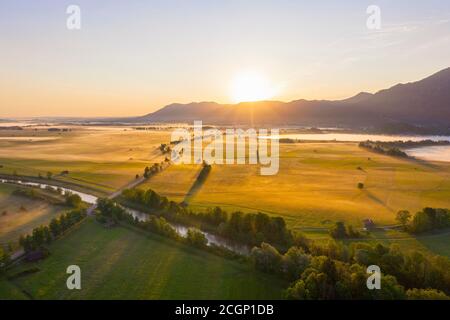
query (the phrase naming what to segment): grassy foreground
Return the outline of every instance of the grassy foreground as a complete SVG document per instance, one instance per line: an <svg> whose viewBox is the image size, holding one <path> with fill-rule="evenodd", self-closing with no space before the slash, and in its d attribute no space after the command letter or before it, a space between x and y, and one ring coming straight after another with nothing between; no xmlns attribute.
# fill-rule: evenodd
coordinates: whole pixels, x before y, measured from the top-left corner
<svg viewBox="0 0 450 320"><path fill-rule="evenodd" d="M90 219L62 239L55 242L50 246L51 256L41 262L30 264L23 264L9 271L10 275L35 266L41 271L8 281L0 279L0 298L8 298L17 297L18 291L25 292L35 299L273 299L282 298L282 290L288 285L270 276L256 272L249 266L225 259L184 245L173 241L122 227L107 229ZM80 266L82 275L82 289L70 291L66 287L66 267L74 264Z"/></svg>

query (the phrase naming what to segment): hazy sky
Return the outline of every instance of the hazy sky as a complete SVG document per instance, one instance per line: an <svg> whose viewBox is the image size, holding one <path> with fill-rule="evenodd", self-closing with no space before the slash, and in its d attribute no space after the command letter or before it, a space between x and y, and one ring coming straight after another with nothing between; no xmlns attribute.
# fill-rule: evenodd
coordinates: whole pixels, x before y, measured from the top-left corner
<svg viewBox="0 0 450 320"><path fill-rule="evenodd" d="M146 114L172 102L211 101L226 103L232 102L233 79L246 72L259 73L271 87L276 88L273 100L316 99L336 99L351 96L361 91L374 92L400 82L415 81L450 66L450 1L434 0L357 1L233 0L123 1L99 0L43 1L0 0L0 117L15 116L126 116ZM67 30L66 25L66 7L72 3L81 7L81 30ZM369 30L366 25L367 16L366 9L371 3L381 7L381 30Z"/></svg>

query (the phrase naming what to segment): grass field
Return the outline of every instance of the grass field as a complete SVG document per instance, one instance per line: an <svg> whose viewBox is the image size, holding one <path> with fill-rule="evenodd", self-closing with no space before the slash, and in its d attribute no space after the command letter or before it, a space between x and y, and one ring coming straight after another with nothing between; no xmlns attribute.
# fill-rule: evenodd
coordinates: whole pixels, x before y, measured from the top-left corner
<svg viewBox="0 0 450 320"><path fill-rule="evenodd" d="M0 279L0 298L8 298L10 294L19 295L17 288L36 299L257 299L282 298L282 290L288 285L279 280L255 271L248 265L235 262L184 245L171 240L120 227L108 229L89 219L70 234L50 245L51 256L38 263L21 265L8 272L11 274L35 266L41 270L36 273L17 278L13 282ZM73 264L80 266L82 277L82 290L68 290L66 286L66 267Z"/></svg>
<svg viewBox="0 0 450 320"><path fill-rule="evenodd" d="M162 195L167 197L172 200L179 202L183 201L186 195L194 183L201 168L201 165L185 165L181 164L179 165L172 165L160 173L152 177L138 187L146 190L150 188Z"/></svg>
<svg viewBox="0 0 450 320"><path fill-rule="evenodd" d="M168 143L170 139L170 131L137 131L130 128L116 128L105 130L74 127L73 131L61 133L50 133L45 129L37 131L29 129L20 131L0 132L1 137L6 138L12 136L17 137L30 137L31 141L27 140L0 140L0 173L11 174L15 172L21 175L37 176L40 172L44 177L49 170L55 175L55 179L66 181L93 188L105 193L109 193L126 184L138 174L142 175L144 168L152 163L161 161L165 158L157 148L162 143ZM34 141L32 135L41 138L53 138L53 140ZM69 170L69 175L58 176L63 170Z"/></svg>
<svg viewBox="0 0 450 320"><path fill-rule="evenodd" d="M395 223L395 213L402 208L414 212L426 206L441 207L450 207L450 166L446 164L428 164L416 161L400 159L372 153L358 147L356 143L304 143L302 144L285 144L280 146L280 165L279 174L272 176L261 176L257 165L214 165L204 185L191 201L191 205L200 209L209 206L221 206L229 210L254 211L261 211L271 214L283 216L292 228L301 228L305 226L326 226L335 221L342 220L360 226L363 218L371 218L380 225ZM363 191L357 188L358 181L365 184Z"/></svg>
<svg viewBox="0 0 450 320"><path fill-rule="evenodd" d="M199 211L212 206L220 206L229 211L239 210L245 212L260 211L284 217L290 228L305 231L313 238L327 238L327 230L335 221L342 220L360 227L363 218L371 218L379 225L394 224L396 211L406 209L413 213L427 206L450 208L450 163L433 163L390 157L374 153L358 147L357 143L321 142L310 143L280 144L280 168L278 174L271 176L260 176L260 165L214 165L205 182L189 198L190 207ZM46 129L35 131L31 130L0 132L0 136L28 137L35 134L37 138L54 140L0 140L0 173L12 174L15 170L20 174L35 176L51 171L56 174L64 170L69 170L68 176L55 176L54 179L73 183L107 194L133 180L136 174L142 174L144 167L165 158L156 147L170 140L170 130L137 131L130 128L93 128L75 127L72 131L61 133L49 133ZM200 169L200 165L171 165L142 184L139 188L150 188L177 202L182 202L195 181ZM418 248L448 255L448 236L394 241L411 248ZM394 238L398 235L382 234L380 238ZM356 187L359 182L365 183L362 191ZM311 228L316 228L315 232L307 232Z"/></svg>
<svg viewBox="0 0 450 320"><path fill-rule="evenodd" d="M327 227L336 220L345 220L360 227L363 218L371 218L377 223L382 225L395 223L394 218L397 211L403 208L414 212L426 206L441 207L450 207L450 163L429 163L380 155L358 147L356 143L315 143L280 144L280 168L278 174L271 176L260 176L259 165L214 165L206 181L196 193L190 197L190 206L199 209L218 205L230 210L240 210L246 212L262 211L271 214L283 216L292 228L313 227ZM135 131L130 128L95 129L74 127L73 131L61 133L50 133L45 130L36 131L28 130L9 132L0 134L28 136L35 134L40 138L51 138L55 139L33 142L0 140L0 173L12 173L16 170L19 174L35 176L51 171L55 174L68 169L69 175L54 177L59 180L73 183L90 188L105 194L113 191L129 182L147 166L164 158L157 148L160 143L167 143L170 139L170 130ZM175 201L182 201L193 184L199 171L199 165L172 165L143 184L141 188L151 188ZM361 191L356 187L360 181L366 186Z"/></svg>
<svg viewBox="0 0 450 320"><path fill-rule="evenodd" d="M417 250L430 255L442 255L450 258L450 230L446 229L447 230L440 230L433 234L434 233L425 234L417 236L412 235L399 230L380 230L372 231L368 237L354 240L345 240L344 243L359 242L363 241L373 243L382 243L386 245L395 244L404 250ZM304 234L309 238L314 240L319 243L326 244L331 238L327 229L318 229L316 230L312 230L304 231Z"/></svg>
<svg viewBox="0 0 450 320"><path fill-rule="evenodd" d="M0 184L0 245L6 245L11 242L13 243L17 241L21 235L31 232L33 228L43 225L48 224L51 219L67 209L66 207L50 205L44 201L29 199L25 197L16 196L12 194L16 187L8 185Z"/></svg>

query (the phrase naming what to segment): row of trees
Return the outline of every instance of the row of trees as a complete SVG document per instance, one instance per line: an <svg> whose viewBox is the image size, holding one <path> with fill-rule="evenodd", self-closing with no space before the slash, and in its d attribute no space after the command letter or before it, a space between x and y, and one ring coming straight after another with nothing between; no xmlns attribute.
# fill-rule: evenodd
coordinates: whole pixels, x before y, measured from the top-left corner
<svg viewBox="0 0 450 320"><path fill-rule="evenodd" d="M417 251L403 252L396 245L386 246L381 244L355 243L346 246L343 242L331 241L326 244L319 244L299 234L290 232L286 227L283 218L272 218L260 213L246 215L236 212L229 215L218 207L197 215L180 206L176 206L180 211L208 222L209 225L217 226L217 233L241 241L251 241L263 239L260 247L256 247L252 250L250 258L256 269L283 277L292 282L286 292L287 298L303 299L447 299L450 292L450 260L442 256L426 256ZM179 236L164 218L152 216L145 222L140 222L128 215L128 220L141 228L180 240ZM381 290L368 290L366 284L368 275L366 271L368 265L378 265L382 271ZM210 250L205 237L201 232L191 229L186 238L181 240L191 245ZM105 212L110 212L110 216L121 216L114 211L125 211L110 200L106 200L109 204ZM343 224L337 229L344 230L346 235L351 234ZM285 246L279 246L280 238L284 240ZM100 200L98 208L104 208Z"/></svg>
<svg viewBox="0 0 450 320"><path fill-rule="evenodd" d="M24 236L23 235L20 237L19 244L24 248L25 252L30 252L38 249L44 245L48 244L62 234L67 230L78 222L82 220L86 215L85 211L80 209L76 209L61 215L57 218L53 218L48 226L41 226L34 229L31 234Z"/></svg>
<svg viewBox="0 0 450 320"><path fill-rule="evenodd" d="M150 215L146 221L140 221L136 218L134 218L122 207L120 205L109 199L99 199L97 207L97 220L102 223L107 223L112 221L116 223L123 222L134 226L143 230L158 234L189 245L206 250L215 254L229 258L236 259L244 259L241 255L235 253L224 247L213 245L209 245L204 233L196 229L192 228L188 229L186 237L180 236L172 225L168 223L164 217L158 217L154 215Z"/></svg>
<svg viewBox="0 0 450 320"><path fill-rule="evenodd" d="M53 176L53 173L49 171L49 172L46 173L46 178L49 180L51 180ZM39 180L40 179L43 179L44 178L40 172L38 175Z"/></svg>
<svg viewBox="0 0 450 320"><path fill-rule="evenodd" d="M228 220L220 224L217 230L219 234L228 238L252 245L259 245L263 242L268 242L282 248L289 247L293 242L293 237L291 232L287 228L284 219L280 217L271 217L261 212L245 214L241 212L233 212Z"/></svg>
<svg viewBox="0 0 450 320"><path fill-rule="evenodd" d="M396 146L388 145L383 142L377 141L373 142L368 140L369 141L364 141L359 143L359 147L365 148L375 152L391 156L402 157L408 157L408 155L397 147Z"/></svg>
<svg viewBox="0 0 450 320"><path fill-rule="evenodd" d="M413 217L408 210L402 210L397 213L396 220L403 226L404 230L413 233L417 234L421 233L450 227L450 210L446 209L438 209L427 207L421 211L417 212Z"/></svg>
<svg viewBox="0 0 450 320"><path fill-rule="evenodd" d="M344 222L339 221L335 223L335 224L329 231L331 237L335 239L350 239L361 238L362 234L358 231L354 229L351 225L347 226L346 226Z"/></svg>
<svg viewBox="0 0 450 320"><path fill-rule="evenodd" d="M167 157L165 160L159 163L155 163L149 167L145 167L144 172L144 174L143 174L145 178L148 178L164 169L164 165L165 163L170 161Z"/></svg>
<svg viewBox="0 0 450 320"><path fill-rule="evenodd" d="M123 191L122 196L128 206L130 205L150 213L160 215L171 221L188 225L196 225L202 229L205 229L227 238L251 245L258 245L265 241L281 247L289 247L293 242L293 237L290 231L287 230L284 219L280 217L271 217L263 213L245 214L241 212L234 212L230 214L218 207L209 209L204 212L197 213L190 210L184 206L168 200L166 197L162 197L150 189L146 191L139 189L128 189Z"/></svg>

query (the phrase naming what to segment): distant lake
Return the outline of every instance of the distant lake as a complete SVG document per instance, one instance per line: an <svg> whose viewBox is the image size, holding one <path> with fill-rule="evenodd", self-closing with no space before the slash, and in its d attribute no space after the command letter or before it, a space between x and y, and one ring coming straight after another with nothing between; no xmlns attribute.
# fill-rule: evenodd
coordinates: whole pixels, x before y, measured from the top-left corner
<svg viewBox="0 0 450 320"><path fill-rule="evenodd" d="M59 139L56 137L45 137L27 136L21 136L19 137L0 137L0 140L13 141L26 141L30 142L37 141L46 141Z"/></svg>
<svg viewBox="0 0 450 320"><path fill-rule="evenodd" d="M297 134L281 134L279 138L285 138L302 140L325 141L342 141L357 142L369 140L376 141L382 141L386 142L391 141L406 141L410 140L412 141L431 140L436 141L445 140L450 141L450 136L427 136L405 135L390 135L364 134L342 133L338 133L308 134L301 133Z"/></svg>
<svg viewBox="0 0 450 320"><path fill-rule="evenodd" d="M429 161L439 161L450 162L450 146L431 146L427 147L423 147L404 150L408 155L417 158Z"/></svg>
<svg viewBox="0 0 450 320"><path fill-rule="evenodd" d="M450 141L450 136L428 136L406 135L386 135L362 134L342 133L306 134L300 133L298 134L281 134L278 138L285 138L301 140L320 141L360 142L368 140L385 142L394 141L420 141L424 140L441 141ZM404 150L407 154L413 157L429 161L437 161L450 162L450 146L430 146L428 147L422 147ZM259 138L265 139L269 138L272 139L277 138L268 136Z"/></svg>

